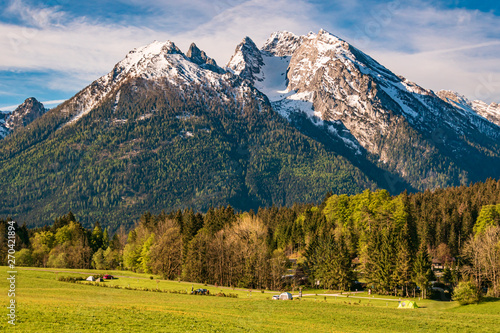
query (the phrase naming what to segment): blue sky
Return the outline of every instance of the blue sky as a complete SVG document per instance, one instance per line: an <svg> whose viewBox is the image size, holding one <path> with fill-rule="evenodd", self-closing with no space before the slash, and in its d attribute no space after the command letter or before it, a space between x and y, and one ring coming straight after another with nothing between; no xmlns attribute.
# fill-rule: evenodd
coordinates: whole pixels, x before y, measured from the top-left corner
<svg viewBox="0 0 500 333"><path fill-rule="evenodd" d="M197 0L181 3L171 0L72 1L68 0L39 1L35 0L0 0L0 110L9 110L29 97L35 97L51 107L70 97L100 76L105 74L132 49L157 40L172 40L185 52L191 42L195 42L221 65L226 63L243 37L248 35L260 46L273 31L286 30L302 35L323 28L353 44L393 71L423 86L434 90L447 89L458 91L471 99L481 99L488 102L500 102L500 5L498 1L424 0L399 0L389 1L359 0L343 1L237 0L205 1Z"/></svg>

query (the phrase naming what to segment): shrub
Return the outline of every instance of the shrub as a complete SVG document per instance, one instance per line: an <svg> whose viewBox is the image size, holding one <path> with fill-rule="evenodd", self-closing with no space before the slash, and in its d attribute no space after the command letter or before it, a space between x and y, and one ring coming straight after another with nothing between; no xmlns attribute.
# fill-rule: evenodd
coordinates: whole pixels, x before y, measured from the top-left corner
<svg viewBox="0 0 500 333"><path fill-rule="evenodd" d="M28 249L25 248L16 253L16 262L18 266L31 266L33 262L33 260L32 251Z"/></svg>
<svg viewBox="0 0 500 333"><path fill-rule="evenodd" d="M80 277L70 277L60 276L59 278L58 276L58 281L67 282L75 283L79 281L84 281L84 279Z"/></svg>
<svg viewBox="0 0 500 333"><path fill-rule="evenodd" d="M479 303L481 298L481 294L477 287L472 282L468 281L461 281L457 286L454 291L453 295L453 299L459 302L459 304L464 305L470 304Z"/></svg>

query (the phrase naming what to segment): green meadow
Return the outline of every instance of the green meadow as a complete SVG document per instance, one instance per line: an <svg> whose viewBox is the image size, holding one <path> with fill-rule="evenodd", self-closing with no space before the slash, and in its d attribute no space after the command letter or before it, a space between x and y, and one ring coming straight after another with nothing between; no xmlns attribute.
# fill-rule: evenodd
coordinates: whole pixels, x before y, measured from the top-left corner
<svg viewBox="0 0 500 333"><path fill-rule="evenodd" d="M304 298L291 301L272 301L271 297L278 292L241 290L181 282L162 280L155 276L124 271L107 271L56 269L18 268L16 286L17 318L15 327L7 323L8 283L6 278L1 278L3 313L0 327L2 331L23 332L269 332L423 332L431 331L452 332L497 332L500 321L500 300L489 300L478 305L460 306L455 302L417 301L419 309L398 309L398 298L375 295L371 298L365 293L347 296L316 296L317 290L303 290ZM58 281L58 277L65 276L84 277L99 273L109 273L119 278L101 283L109 287ZM213 294L219 292L237 294L237 298L181 294L177 292L190 292L192 288L206 288ZM132 289L164 289L167 293ZM7 277L7 268L2 266L2 274Z"/></svg>

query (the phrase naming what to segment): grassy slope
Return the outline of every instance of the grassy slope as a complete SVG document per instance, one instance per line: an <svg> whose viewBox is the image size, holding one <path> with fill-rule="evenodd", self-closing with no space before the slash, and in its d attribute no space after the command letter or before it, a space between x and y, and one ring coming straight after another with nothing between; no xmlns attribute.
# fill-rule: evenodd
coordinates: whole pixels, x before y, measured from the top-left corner
<svg viewBox="0 0 500 333"><path fill-rule="evenodd" d="M52 272L19 268L16 298L18 305L17 313L18 319L15 331L60 332L109 331L140 332L175 332L198 331L202 332L241 331L284 331L345 332L430 331L439 330L445 332L469 331L480 332L494 331L500 321L500 301L471 306L461 307L454 303L424 301L418 302L422 308L415 310L397 310L397 302L361 299L329 297L325 303L323 297L306 297L300 301L284 302L268 300L273 293L249 292L229 289L223 291L239 294L238 299L125 290L82 285L56 281L56 274ZM156 280L150 280L148 275L114 271L115 275L126 276L109 283L154 288L158 286ZM168 281L159 281L159 289L191 290L192 284ZM0 288L2 292L2 305L7 303L7 279L0 279ZM68 276L85 270L78 270L58 275ZM8 326L4 315L0 328ZM6 275L6 268L2 268L2 275ZM212 293L217 289L208 286ZM202 286L194 284L194 288Z"/></svg>

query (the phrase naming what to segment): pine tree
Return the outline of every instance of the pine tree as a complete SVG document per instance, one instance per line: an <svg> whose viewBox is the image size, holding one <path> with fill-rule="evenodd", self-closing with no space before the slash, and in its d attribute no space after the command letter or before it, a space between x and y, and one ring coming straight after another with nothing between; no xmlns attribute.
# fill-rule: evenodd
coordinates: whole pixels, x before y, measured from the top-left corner
<svg viewBox="0 0 500 333"><path fill-rule="evenodd" d="M109 245L109 239L108 228L105 228L103 234L102 246L100 247L104 250L107 249Z"/></svg>
<svg viewBox="0 0 500 333"><path fill-rule="evenodd" d="M91 248L93 253L95 253L98 249L103 247L103 231L101 227L99 222L96 222L95 226L93 230L90 238L90 242Z"/></svg>
<svg viewBox="0 0 500 333"><path fill-rule="evenodd" d="M408 246L408 242L403 238L398 239L398 251L396 261L395 269L393 275L393 279L395 283L403 288L403 294L406 294L406 297L408 297L408 286L411 280L412 271L411 258L411 252Z"/></svg>
<svg viewBox="0 0 500 333"><path fill-rule="evenodd" d="M426 291L428 287L430 280L432 276L431 263L429 259L428 252L425 246L421 245L417 253L413 268L413 282L421 289L423 298L426 298Z"/></svg>

